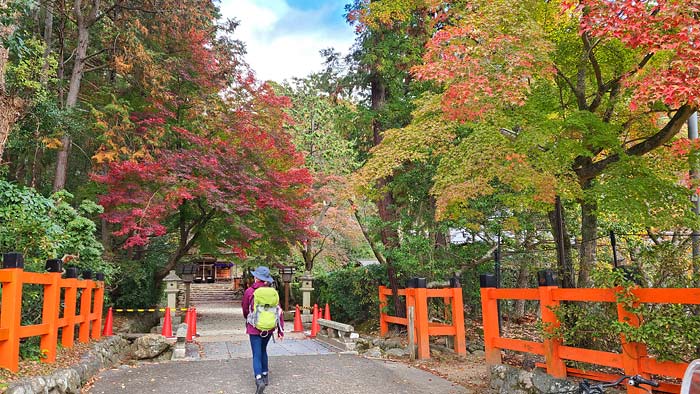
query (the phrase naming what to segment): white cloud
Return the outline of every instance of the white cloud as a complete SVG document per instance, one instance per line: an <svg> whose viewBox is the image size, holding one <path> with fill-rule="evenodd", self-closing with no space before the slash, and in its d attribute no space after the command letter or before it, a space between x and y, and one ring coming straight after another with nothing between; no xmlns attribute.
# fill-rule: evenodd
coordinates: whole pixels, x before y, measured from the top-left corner
<svg viewBox="0 0 700 394"><path fill-rule="evenodd" d="M235 38L242 40L246 45L248 53L246 59L256 73L258 79L280 81L292 77L303 77L322 68L322 58L318 52L322 49L332 47L345 54L354 41L353 28L347 25L340 15L344 3L340 0L330 1L322 7L310 10L295 9L288 4L286 0L222 0L220 7L224 18L237 18L241 23L235 34Z"/></svg>

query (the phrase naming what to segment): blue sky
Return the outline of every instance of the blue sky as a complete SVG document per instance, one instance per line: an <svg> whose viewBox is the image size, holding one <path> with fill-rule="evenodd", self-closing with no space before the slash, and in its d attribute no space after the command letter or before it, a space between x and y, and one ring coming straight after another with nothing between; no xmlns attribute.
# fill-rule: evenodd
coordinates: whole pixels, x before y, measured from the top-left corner
<svg viewBox="0 0 700 394"><path fill-rule="evenodd" d="M246 58L259 79L281 81L286 78L307 76L310 72L321 70L322 60L318 50L331 47L345 54L354 41L354 29L346 23L343 16L345 4L352 0L221 0L220 7L224 18L236 17L241 24L235 36L246 43L248 54Z"/></svg>

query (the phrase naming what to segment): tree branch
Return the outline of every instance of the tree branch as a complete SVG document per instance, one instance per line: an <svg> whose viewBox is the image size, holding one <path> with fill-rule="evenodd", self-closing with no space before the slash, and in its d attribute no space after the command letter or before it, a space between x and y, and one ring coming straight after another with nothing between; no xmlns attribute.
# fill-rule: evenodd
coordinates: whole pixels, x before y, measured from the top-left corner
<svg viewBox="0 0 700 394"><path fill-rule="evenodd" d="M455 272L459 277L464 269L470 269L488 261L492 259L494 251L498 248L498 244L495 244L483 255L480 258L473 260L466 264L464 264Z"/></svg>
<svg viewBox="0 0 700 394"><path fill-rule="evenodd" d="M554 66L557 72L557 75L561 77L566 83L570 88L573 91L571 92L576 92L576 89L571 80L558 68L556 64L554 64Z"/></svg>
<svg viewBox="0 0 700 394"><path fill-rule="evenodd" d="M602 79L602 74L600 66L595 55L587 32L584 32L581 36L586 53L593 69L597 85L597 91L593 100L588 109L591 112L595 112L598 107L602 101L604 95L607 90L607 88Z"/></svg>
<svg viewBox="0 0 700 394"><path fill-rule="evenodd" d="M373 253L377 259L381 264L386 265L387 261L377 246L375 241L371 239L371 238L365 226L363 225L357 209L355 208L351 210L353 210L354 217L355 217L363 235L367 242L368 242ZM355 207L352 201L350 201L351 206Z"/></svg>
<svg viewBox="0 0 700 394"><path fill-rule="evenodd" d="M684 125L688 118L697 109L687 104L677 110L674 115L663 128L653 135L641 142L632 146L624 152L628 155L641 156L662 145L671 139L681 128ZM580 180L588 180L595 177L603 171L610 165L620 160L620 154L613 154L599 161L594 162L590 165L575 169Z"/></svg>

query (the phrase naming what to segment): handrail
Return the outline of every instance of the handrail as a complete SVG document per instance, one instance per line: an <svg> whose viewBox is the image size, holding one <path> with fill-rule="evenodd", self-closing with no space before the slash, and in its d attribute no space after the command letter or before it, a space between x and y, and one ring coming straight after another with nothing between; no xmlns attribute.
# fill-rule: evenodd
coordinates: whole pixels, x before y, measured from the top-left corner
<svg viewBox="0 0 700 394"><path fill-rule="evenodd" d="M85 343L91 339L99 339L101 335L102 313L104 293L104 285L103 281L83 280L73 278L65 279L61 277L61 273L44 273L26 272L21 268L0 268L0 283L2 283L2 294L0 310L0 367L15 372L19 370L19 345L22 338L41 336L40 348L44 356L42 362L53 363L56 359L58 339L60 335L62 347L72 348L75 340L75 327L78 326L78 341ZM21 326L23 284L43 285L42 319L40 324ZM79 313L75 314L78 299L80 298ZM59 316L62 302L64 306L63 316ZM82 289L79 297L77 289ZM65 289L62 298L61 289Z"/></svg>

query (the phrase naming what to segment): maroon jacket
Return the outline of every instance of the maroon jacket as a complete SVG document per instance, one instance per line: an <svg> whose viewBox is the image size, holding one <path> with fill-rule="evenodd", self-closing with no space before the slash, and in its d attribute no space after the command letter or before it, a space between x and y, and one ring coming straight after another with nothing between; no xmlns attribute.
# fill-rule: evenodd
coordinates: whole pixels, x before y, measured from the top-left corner
<svg viewBox="0 0 700 394"><path fill-rule="evenodd" d="M251 312L253 307L253 294L256 289L268 285L266 282L257 281L245 291L242 300L242 309L245 320ZM284 337L284 322L281 309L278 305L278 313L280 314L280 318L278 320L277 332L280 337ZM246 333L253 335L260 335L261 331L246 321Z"/></svg>

